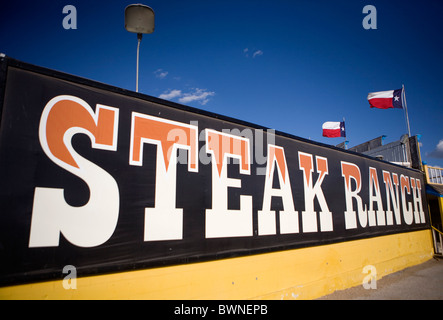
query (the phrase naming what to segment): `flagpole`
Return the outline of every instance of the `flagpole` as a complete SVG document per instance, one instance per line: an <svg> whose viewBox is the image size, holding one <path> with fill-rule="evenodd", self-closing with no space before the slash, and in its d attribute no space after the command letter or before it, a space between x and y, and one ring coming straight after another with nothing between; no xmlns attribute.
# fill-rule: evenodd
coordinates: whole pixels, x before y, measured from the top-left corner
<svg viewBox="0 0 443 320"><path fill-rule="evenodd" d="M402 96L404 103L405 111L405 115L407 123L408 133L409 137L411 137L410 127L408 113L406 99L405 91L404 86L402 83L402 88L403 98Z"/></svg>
<svg viewBox="0 0 443 320"><path fill-rule="evenodd" d="M343 122L345 125L345 130L344 145L345 149L347 149L347 145L346 142L347 138L346 134L347 136L346 130L345 117L343 117Z"/></svg>

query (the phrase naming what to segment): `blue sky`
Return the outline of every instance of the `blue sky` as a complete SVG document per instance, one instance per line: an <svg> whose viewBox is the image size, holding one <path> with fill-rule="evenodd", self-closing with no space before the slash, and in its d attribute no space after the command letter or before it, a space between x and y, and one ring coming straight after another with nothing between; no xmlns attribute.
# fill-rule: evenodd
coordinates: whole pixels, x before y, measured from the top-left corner
<svg viewBox="0 0 443 320"><path fill-rule="evenodd" d="M349 147L386 134L385 144L397 140L407 131L403 110L370 109L366 99L368 92L398 89L405 85L412 135L421 134L421 158L430 165L443 167L443 103L441 97L443 85L443 2L431 0L413 1L306 1L276 0L272 1L242 0L205 1L189 0L147 0L143 3L153 8L156 15L155 33L143 36L140 54L140 92L254 123L298 136L333 145L340 143L343 138L322 138L321 124L326 121L340 121L345 117ZM16 59L135 91L136 35L127 32L124 27L124 8L134 1L77 0L7 1L0 11L0 51ZM66 4L77 8L77 29L64 30L62 23L66 15L61 12ZM377 29L364 30L362 22L366 15L362 12L365 5L374 5L377 11Z"/></svg>

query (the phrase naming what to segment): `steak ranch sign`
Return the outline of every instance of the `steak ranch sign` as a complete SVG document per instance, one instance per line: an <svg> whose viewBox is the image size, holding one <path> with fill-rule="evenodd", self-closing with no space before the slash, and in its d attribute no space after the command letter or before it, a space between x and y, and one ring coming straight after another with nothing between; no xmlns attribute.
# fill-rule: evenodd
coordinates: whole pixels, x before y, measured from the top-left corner
<svg viewBox="0 0 443 320"><path fill-rule="evenodd" d="M46 105L40 121L39 138L42 148L48 158L60 167L83 180L89 188L90 196L87 203L80 207L70 206L64 199L63 189L36 186L34 196L29 247L45 247L58 246L61 232L71 244L83 247L94 247L105 243L114 233L119 217L120 195L118 183L108 172L78 154L71 145L71 139L76 134L87 134L91 140L93 148L117 152L118 120L119 109L98 104L95 111L84 101L74 96L56 96ZM139 113L132 112L130 148L128 165L143 166L143 144L156 145L156 153L150 155L156 159L154 206L145 208L144 241L183 240L183 208L177 208L177 188L190 188L186 184L177 186L177 149L188 149L188 172L198 173L198 127L196 126ZM386 196L386 211L382 200L379 174L375 167L368 167L368 204L363 204L361 192L362 182L361 168L353 163L340 161L343 190L341 199L334 198L329 200L345 202L344 219L346 229L357 228L357 220L360 227L382 226L405 223L407 225L425 223L421 194L422 189L420 179L384 170L381 174ZM205 238L240 237L253 236L253 195L242 195L240 189L240 206L238 210L228 209L228 188L242 188L242 179L228 178L228 163L230 158L238 159L240 175L251 175L250 139L209 129L205 129L205 152L211 155L211 207L205 210ZM300 233L299 212L295 210L293 192L284 147L268 144L267 167L264 177L262 205L257 215L258 235L276 235L276 212L271 209L272 197L280 198L283 205L279 215L280 223L279 234ZM329 178L328 158L299 151L295 168L302 171L302 180L295 181L294 192L304 193L304 208L301 214L302 232L333 232L333 214L330 210L322 185L323 181ZM313 206L316 198L319 204L318 213ZM279 187L273 188L276 178ZM412 195L412 201L407 199L407 195ZM318 174L314 181L314 171ZM354 207L353 198L358 204Z"/></svg>
<svg viewBox="0 0 443 320"><path fill-rule="evenodd" d="M253 125L145 96L125 94L117 89L42 69L32 73L24 68L8 67L0 131L0 189L1 285L60 277L64 265L75 265L80 275L182 263L309 246L429 228L422 173L360 155L258 127Z"/></svg>

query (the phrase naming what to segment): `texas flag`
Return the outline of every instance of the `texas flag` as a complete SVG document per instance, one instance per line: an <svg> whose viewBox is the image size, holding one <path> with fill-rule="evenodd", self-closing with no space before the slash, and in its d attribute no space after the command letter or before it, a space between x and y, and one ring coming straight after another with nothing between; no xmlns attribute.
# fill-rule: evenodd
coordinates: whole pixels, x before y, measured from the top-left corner
<svg viewBox="0 0 443 320"><path fill-rule="evenodd" d="M323 136L332 138L337 137L346 137L345 126L345 122L329 122L331 121L323 123L322 127L323 131Z"/></svg>
<svg viewBox="0 0 443 320"><path fill-rule="evenodd" d="M396 89L398 90L393 90L377 92L369 93L367 98L369 102L371 108L387 109L390 108L398 108L403 109L402 100L402 89Z"/></svg>

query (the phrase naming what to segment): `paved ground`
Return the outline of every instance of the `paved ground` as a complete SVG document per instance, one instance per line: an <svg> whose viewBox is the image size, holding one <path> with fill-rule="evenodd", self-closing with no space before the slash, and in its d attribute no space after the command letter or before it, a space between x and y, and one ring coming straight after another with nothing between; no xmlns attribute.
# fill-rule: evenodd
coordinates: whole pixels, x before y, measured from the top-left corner
<svg viewBox="0 0 443 320"><path fill-rule="evenodd" d="M377 289L364 289L362 285L345 290L335 292L318 300L443 300L443 260L432 259L420 265L408 268L384 277L377 281Z"/></svg>

